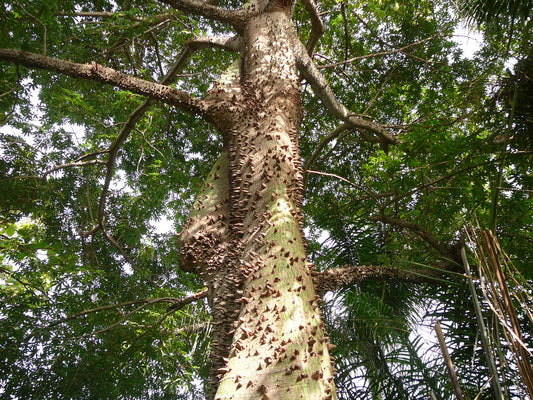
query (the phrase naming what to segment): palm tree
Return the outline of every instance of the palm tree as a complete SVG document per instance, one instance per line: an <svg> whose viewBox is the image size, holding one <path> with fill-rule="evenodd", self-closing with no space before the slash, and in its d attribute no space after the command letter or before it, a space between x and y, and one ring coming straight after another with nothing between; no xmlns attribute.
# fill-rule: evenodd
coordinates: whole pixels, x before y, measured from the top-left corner
<svg viewBox="0 0 533 400"><path fill-rule="evenodd" d="M457 8L466 15L468 19L479 24L491 21L499 17L508 17L512 20L524 20L532 14L533 4L533 0L457 0Z"/></svg>

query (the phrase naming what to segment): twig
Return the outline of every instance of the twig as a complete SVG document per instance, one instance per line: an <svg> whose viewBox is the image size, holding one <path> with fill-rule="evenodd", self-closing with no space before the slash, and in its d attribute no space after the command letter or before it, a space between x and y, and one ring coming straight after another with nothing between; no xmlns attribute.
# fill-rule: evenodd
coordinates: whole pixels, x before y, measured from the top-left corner
<svg viewBox="0 0 533 400"><path fill-rule="evenodd" d="M320 153L327 145L330 142L336 138L344 131L350 126L346 123L341 125L336 128L320 142L304 165L304 179L303 177L304 187L305 187L307 179L307 171L313 164Z"/></svg>
<svg viewBox="0 0 533 400"><path fill-rule="evenodd" d="M351 12L371 33L376 40L382 45L394 48L396 48L396 45L387 42L383 40L365 20L361 17L352 9ZM434 61L426 60L408 53L401 51L404 55L413 58L426 63L432 64L436 63ZM442 34L437 34L427 39L439 36L445 36Z"/></svg>
<svg viewBox="0 0 533 400"><path fill-rule="evenodd" d="M356 83L354 79L349 75L348 75L344 69L337 69L335 72L342 74L342 75L346 80L351 82L355 85ZM332 62L332 60L331 58L319 53L315 53L314 52L313 57L321 58L327 60L328 62Z"/></svg>
<svg viewBox="0 0 533 400"><path fill-rule="evenodd" d="M117 308L138 304L142 304L145 306L160 303L173 303L166 311L176 311L193 302L201 299L207 296L207 289L203 289L203 290L192 295L183 298L165 297L153 299L141 299L107 305L85 310L62 319L51 323L45 327L47 329L52 327L86 315Z"/></svg>
<svg viewBox="0 0 533 400"><path fill-rule="evenodd" d="M379 57L396 53L400 52L403 53L405 49L412 47L417 46L427 41L431 40L440 35L433 35L433 36L418 41L389 51L384 51L365 55L351 58L347 60L329 64L325 65L318 66L318 69L322 69L331 68L347 64L352 63L356 61L365 59ZM409 55L415 57L417 56Z"/></svg>
<svg viewBox="0 0 533 400"><path fill-rule="evenodd" d="M161 325L164 320L170 316L171 312L167 311L158 321L147 329L141 334L135 337L135 339L121 352L119 357L123 357L129 350L133 348L134 343L138 342L141 338L145 336L152 330L157 327Z"/></svg>
<svg viewBox="0 0 533 400"><path fill-rule="evenodd" d="M383 205L383 209L384 208L408 196L427 188L431 187L436 184L443 181L450 179L455 176L461 173L476 169L476 168L493 163L498 160L489 160L475 165L466 167L461 169L457 169L449 173L448 175L442 176L424 184L404 193L398 194L393 198Z"/></svg>
<svg viewBox="0 0 533 400"><path fill-rule="evenodd" d="M458 255L451 251L450 248L441 242L432 234L416 223L387 215L382 210L381 214L377 216L370 216L369 219L375 222L381 222L386 224L399 226L415 233L443 256L448 259L454 261L458 258Z"/></svg>
<svg viewBox="0 0 533 400"><path fill-rule="evenodd" d="M133 311L132 311L123 316L120 320L116 322L111 325L96 331L86 334L81 335L74 337L70 337L64 339L66 340L77 340L89 337L98 335L105 332L109 331L120 325L127 320L133 315L144 308L151 303L147 303L135 308Z"/></svg>
<svg viewBox="0 0 533 400"><path fill-rule="evenodd" d="M76 161L64 164L54 166L54 167L46 171L41 175L25 175L9 177L2 179L0 179L0 183L19 179L23 180L24 179L45 180L46 176L52 174L52 173L60 170L69 168L74 167L80 167L96 165L107 165L107 162L99 160L79 161L81 159L87 157L84 156Z"/></svg>
<svg viewBox="0 0 533 400"><path fill-rule="evenodd" d="M42 51L43 56L46 56L47 52L47 28L45 24L39 19L30 13L17 1L16 3L23 11L23 12L36 21L42 26L43 30L43 53Z"/></svg>
<svg viewBox="0 0 533 400"><path fill-rule="evenodd" d="M10 278L16 281L25 287L29 289L35 293L36 292L40 293L41 295L45 297L49 300L52 301L48 294L43 290L39 288L33 286L28 282L23 281L23 280L15 276L15 273L6 268L2 266L0 266L0 273L5 273L3 274L9 275ZM4 235L0 235L0 238L5 239L3 240L7 239Z"/></svg>
<svg viewBox="0 0 533 400"><path fill-rule="evenodd" d="M334 177L343 181L351 185L352 186L359 188L359 186L353 183L347 179L339 175L333 173L329 173L311 170L308 170L307 168L306 172L309 173L326 176Z"/></svg>
<svg viewBox="0 0 533 400"><path fill-rule="evenodd" d="M383 90L386 84L392 76L394 71L395 71L396 67L393 67L392 69L387 75L384 80L379 87L374 96L368 104L368 105L365 109L362 114L367 114L372 107Z"/></svg>

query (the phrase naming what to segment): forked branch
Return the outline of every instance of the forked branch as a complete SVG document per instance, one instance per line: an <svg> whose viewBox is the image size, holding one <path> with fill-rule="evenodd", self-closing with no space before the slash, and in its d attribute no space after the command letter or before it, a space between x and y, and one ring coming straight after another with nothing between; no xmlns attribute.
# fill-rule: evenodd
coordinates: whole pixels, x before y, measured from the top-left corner
<svg viewBox="0 0 533 400"><path fill-rule="evenodd" d="M311 156L307 160L304 165L304 177L303 179L305 188L307 180L308 175L307 170L310 169L313 164L319 155L327 145L329 143L333 140L337 138L342 132L346 131L349 127L348 123L344 123L336 128L318 144Z"/></svg>
<svg viewBox="0 0 533 400"><path fill-rule="evenodd" d="M154 102L155 98L147 98L143 102L130 116L113 142L107 151L108 155L106 176L100 197L98 211L98 224L89 232L85 235L93 234L100 229L105 228L105 206L110 184L114 174L114 167L119 149L130 134L137 123ZM185 45L183 50L173 65L165 76L161 79L160 83L164 85L170 84L184 67L186 62L195 51L203 48L210 47L221 48L230 51L239 51L241 45L241 41L239 37L226 38L212 37L198 37L188 41Z"/></svg>

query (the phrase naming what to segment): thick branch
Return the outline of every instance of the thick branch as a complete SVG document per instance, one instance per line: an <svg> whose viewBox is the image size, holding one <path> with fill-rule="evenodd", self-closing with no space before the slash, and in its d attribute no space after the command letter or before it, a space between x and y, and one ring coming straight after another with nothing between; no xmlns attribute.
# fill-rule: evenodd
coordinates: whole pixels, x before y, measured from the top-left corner
<svg viewBox="0 0 533 400"><path fill-rule="evenodd" d="M299 42L299 47L297 65L303 76L313 89L315 93L322 101L330 113L350 125L350 127L365 131L371 132L377 135L381 140L387 144L400 142L397 138L389 133L382 125L363 119L353 113L337 100L334 94L326 80L320 72L308 54L304 46Z"/></svg>
<svg viewBox="0 0 533 400"><path fill-rule="evenodd" d="M346 265L342 267L330 269L317 273L313 277L315 289L320 296L329 291L334 291L346 287L367 281L378 280L392 280L399 281L420 280L419 276L391 267L375 265L364 265L354 266Z"/></svg>
<svg viewBox="0 0 533 400"><path fill-rule="evenodd" d="M211 5L211 4L204 2L192 0L161 0L161 2L165 3L176 9L188 14L193 14L202 16L208 19L230 24L236 29L239 30L242 28L244 21L256 11L251 8L244 8L236 10L230 10Z"/></svg>
<svg viewBox="0 0 533 400"><path fill-rule="evenodd" d="M362 265L356 266L346 265L342 267L329 269L322 272L315 272L313 278L315 289L321 297L327 292L336 290L365 282L374 281L389 281L410 283L439 282L443 282L452 283L452 281L442 279L447 275L456 273L445 268L427 267L421 267L416 270L411 271L403 270L393 267L377 265Z"/></svg>
<svg viewBox="0 0 533 400"><path fill-rule="evenodd" d="M88 64L81 64L40 55L19 50L7 49L0 49L0 60L16 63L27 67L47 70L75 77L95 80L131 91L138 94L145 95L172 105L191 113L204 116L205 112L202 101L188 95L187 93L162 84L147 81L127 75L111 68L94 63Z"/></svg>
<svg viewBox="0 0 533 400"><path fill-rule="evenodd" d="M216 48L232 52L239 52L242 48L243 43L241 36L235 36L230 38L220 37L203 37L194 38L187 41L186 46L193 50L193 51L205 48Z"/></svg>
<svg viewBox="0 0 533 400"><path fill-rule="evenodd" d="M325 31L325 28L322 20L320 17L316 4L314 0L302 0L305 8L308 14L312 24L312 29L306 47L308 53L311 57L318 42L318 41Z"/></svg>

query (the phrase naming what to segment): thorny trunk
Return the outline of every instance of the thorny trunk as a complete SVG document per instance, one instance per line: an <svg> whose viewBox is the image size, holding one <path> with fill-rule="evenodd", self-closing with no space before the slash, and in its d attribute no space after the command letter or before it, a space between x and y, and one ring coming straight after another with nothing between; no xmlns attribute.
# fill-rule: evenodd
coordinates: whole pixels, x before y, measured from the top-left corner
<svg viewBox="0 0 533 400"><path fill-rule="evenodd" d="M181 252L185 268L200 273L210 289L209 301L213 318L212 364L210 382L210 399L335 399L332 362L329 353L330 345L325 334L312 277L311 265L307 262L301 217L302 175L297 132L302 116L299 81L293 45L298 40L290 18L290 5L276 3L265 12L250 19L242 33L244 47L239 60L230 67L213 88L207 100L212 121L224 135L225 150L210 174L181 235Z"/></svg>

